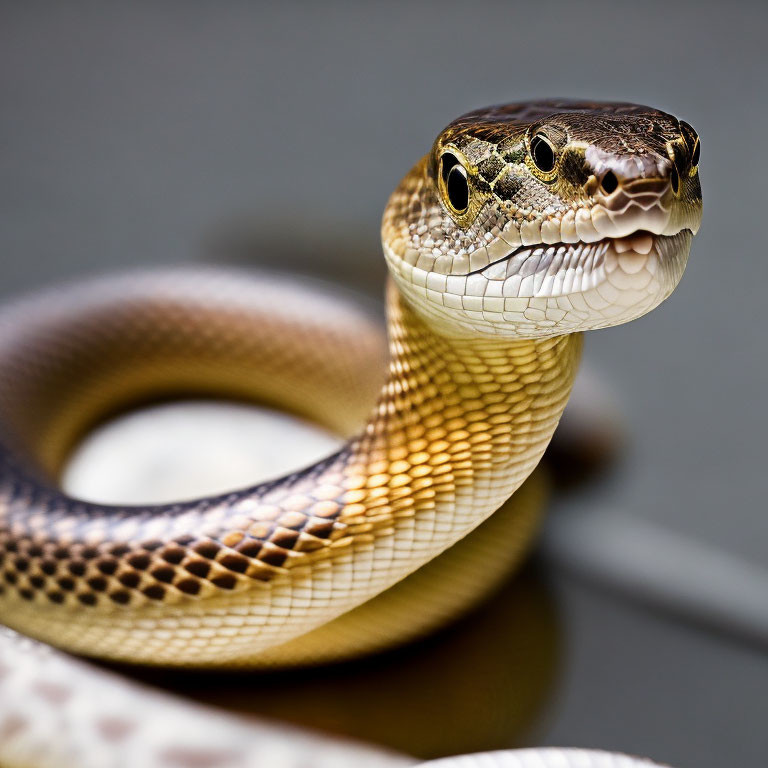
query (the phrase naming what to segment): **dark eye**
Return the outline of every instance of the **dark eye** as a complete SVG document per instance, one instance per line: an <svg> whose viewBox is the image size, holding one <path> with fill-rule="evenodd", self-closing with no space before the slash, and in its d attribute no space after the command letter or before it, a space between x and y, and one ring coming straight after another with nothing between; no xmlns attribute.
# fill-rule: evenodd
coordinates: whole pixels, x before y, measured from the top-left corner
<svg viewBox="0 0 768 768"><path fill-rule="evenodd" d="M554 148L548 139L539 133L531 139L530 146L531 157L535 166L543 173L549 173L555 168L556 160Z"/></svg>
<svg viewBox="0 0 768 768"><path fill-rule="evenodd" d="M440 161L441 163L441 176L444 183L447 183L449 173L455 165L459 164L459 161L455 154L448 152L443 154Z"/></svg>
<svg viewBox="0 0 768 768"><path fill-rule="evenodd" d="M447 179L445 183L447 196L451 206L457 213L462 213L467 210L469 202L469 188L466 170L462 165L457 162L448 172Z"/></svg>
<svg viewBox="0 0 768 768"><path fill-rule="evenodd" d="M698 166L700 158L700 142L697 137L694 147L691 158L691 167L695 168Z"/></svg>
<svg viewBox="0 0 768 768"><path fill-rule="evenodd" d="M690 124L684 121L680 121L680 129L684 144L688 148L692 148L690 156L690 163L689 168L691 175L695 175L700 158L700 142L698 134Z"/></svg>

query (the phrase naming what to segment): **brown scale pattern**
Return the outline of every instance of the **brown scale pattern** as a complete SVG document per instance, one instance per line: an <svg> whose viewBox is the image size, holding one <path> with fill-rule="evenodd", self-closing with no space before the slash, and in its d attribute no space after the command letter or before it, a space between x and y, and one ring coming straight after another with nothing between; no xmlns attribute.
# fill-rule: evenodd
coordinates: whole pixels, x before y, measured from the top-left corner
<svg viewBox="0 0 768 768"><path fill-rule="evenodd" d="M543 451L568 396L578 345L565 338L540 342L472 344L436 337L391 291L391 372L373 416L363 434L330 460L287 479L214 499L153 509L113 510L72 501L17 477L12 493L5 482L6 511L0 528L7 621L24 631L84 652L91 649L62 629L76 609L81 629L91 621L94 632L115 634L99 653L119 657L135 613L159 626L167 616L176 621L193 600L207 614L217 611L226 595L253 608L254 602L267 604L265 623L290 638L289 621L265 591L287 582L299 595L298 583L312 573L371 549L376 552L371 573L356 573L354 564L341 566L325 588L310 585L303 620L294 632L315 626L392 584L470 530L521 483ZM543 399L543 409L532 408L538 396ZM263 626L248 632L270 635Z"/></svg>
<svg viewBox="0 0 768 768"><path fill-rule="evenodd" d="M628 141L642 151L664 151L667 142L680 139L681 122L674 116L656 109L631 103L615 103L560 100L539 101L497 105L473 111L461 116L450 123L441 135L440 140L445 143L478 140L497 146L502 153L517 144L527 131L532 133L545 124L550 129L560 127L568 130L586 144L593 144L615 152L626 151Z"/></svg>
<svg viewBox="0 0 768 768"><path fill-rule="evenodd" d="M108 510L96 508L102 515L95 520L77 516L78 503L63 517L48 524L40 514L25 520L23 514L14 515L14 508L35 509L36 503L27 495L16 496L8 505L8 520L0 524L0 561L6 590L14 591L24 600L74 605L75 600L90 608L110 601L121 606L146 600L169 601L184 595L200 595L205 583L220 590L233 590L251 580L268 581L284 567L291 553L306 553L323 547L333 534L341 504L321 496L328 493L321 487L315 497L299 492L312 483L304 477L289 490L275 494L283 497L280 505L257 502L262 489L234 496L206 510L193 503L159 511L152 518L136 513L121 524L107 514ZM166 516L164 530L179 528L178 519L189 515L211 531L205 538L187 532L169 539L145 537L143 524L154 530L160 517ZM133 531L132 535L116 544L108 538L113 525L117 531ZM72 529L80 529L83 540L66 535ZM51 498L44 495L37 505Z"/></svg>

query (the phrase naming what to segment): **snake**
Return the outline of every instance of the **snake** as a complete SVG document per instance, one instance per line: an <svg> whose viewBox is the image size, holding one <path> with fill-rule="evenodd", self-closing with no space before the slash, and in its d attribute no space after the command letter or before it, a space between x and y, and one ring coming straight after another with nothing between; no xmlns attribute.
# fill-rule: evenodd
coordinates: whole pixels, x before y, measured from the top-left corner
<svg viewBox="0 0 768 768"><path fill-rule="evenodd" d="M622 324L648 313L670 295L681 278L702 214L698 135L691 125L663 111L633 104L546 100L495 106L467 113L450 123L398 185L385 206L380 233L388 271L386 348L372 319L308 285L297 287L283 277L222 270L172 269L93 278L18 299L0 310L0 622L0 761L4 765L405 765L402 757L272 727L229 722L127 683L67 655L162 667L237 668L304 667L377 651L429 632L469 606L518 563L535 535L540 506L528 482L561 418L577 372L583 332ZM227 493L168 504L112 505L72 497L58 482L72 448L99 422L142 403L192 394L257 399L311 419L348 438L338 451L303 470ZM461 759L451 765L638 766L634 759L556 749Z"/></svg>

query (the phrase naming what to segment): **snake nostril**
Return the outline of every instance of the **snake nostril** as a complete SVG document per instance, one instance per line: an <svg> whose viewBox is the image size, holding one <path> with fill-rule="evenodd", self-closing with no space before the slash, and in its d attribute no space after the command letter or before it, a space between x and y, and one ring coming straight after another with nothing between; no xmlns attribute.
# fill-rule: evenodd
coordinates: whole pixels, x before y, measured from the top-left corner
<svg viewBox="0 0 768 768"><path fill-rule="evenodd" d="M601 182L601 187L605 193L610 195L612 193L618 188L619 182L614 172L609 170L603 175Z"/></svg>

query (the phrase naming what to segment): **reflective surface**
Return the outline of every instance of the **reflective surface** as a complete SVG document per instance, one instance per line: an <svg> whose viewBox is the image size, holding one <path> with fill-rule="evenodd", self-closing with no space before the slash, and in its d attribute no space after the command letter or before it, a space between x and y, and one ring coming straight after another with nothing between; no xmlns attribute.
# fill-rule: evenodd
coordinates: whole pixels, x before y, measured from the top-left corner
<svg viewBox="0 0 768 768"><path fill-rule="evenodd" d="M540 575L530 571L500 591L494 599L445 632L414 645L363 661L297 673L259 675L246 673L202 674L141 673L143 678L203 701L250 714L272 717L382 745L424 758L484 750L541 741L543 719L551 706L555 683L561 673L563 651L559 616L550 590Z"/></svg>

